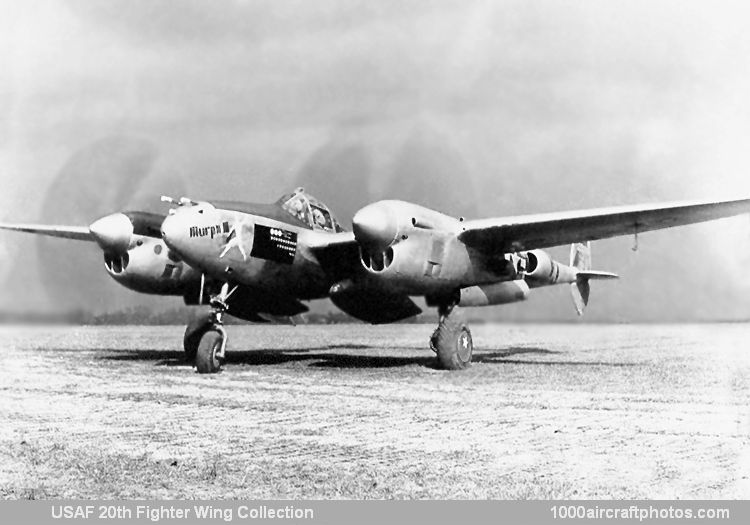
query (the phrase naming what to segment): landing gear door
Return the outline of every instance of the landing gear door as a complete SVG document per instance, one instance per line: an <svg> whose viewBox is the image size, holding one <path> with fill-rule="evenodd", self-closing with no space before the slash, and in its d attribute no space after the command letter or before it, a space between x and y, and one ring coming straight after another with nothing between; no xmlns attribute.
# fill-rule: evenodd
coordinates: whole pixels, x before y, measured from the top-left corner
<svg viewBox="0 0 750 525"><path fill-rule="evenodd" d="M424 266L424 275L429 277L438 278L442 269L445 254L446 242L446 237L436 234L430 236L430 242L427 259Z"/></svg>

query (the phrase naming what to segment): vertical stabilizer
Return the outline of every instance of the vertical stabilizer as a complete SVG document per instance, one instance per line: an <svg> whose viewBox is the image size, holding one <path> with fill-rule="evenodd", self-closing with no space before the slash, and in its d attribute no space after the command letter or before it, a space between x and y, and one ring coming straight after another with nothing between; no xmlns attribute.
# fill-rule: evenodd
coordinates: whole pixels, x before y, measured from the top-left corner
<svg viewBox="0 0 750 525"><path fill-rule="evenodd" d="M575 282L571 283L571 293L576 310L579 316L582 315L588 302L590 293L590 280L595 279L614 279L618 278L617 274L608 272L596 271L591 270L591 249L590 242L584 243L575 243L571 245L570 258L570 266L574 268L576 272L576 278Z"/></svg>
<svg viewBox="0 0 750 525"><path fill-rule="evenodd" d="M590 242L584 243L577 243L571 244L570 257L570 266L576 269L578 272L591 270L591 249ZM582 316L588 302L590 291L590 286L588 278L582 278L577 276L576 281L571 284L571 293L575 308L578 315Z"/></svg>
<svg viewBox="0 0 750 525"><path fill-rule="evenodd" d="M586 271L591 270L591 242L584 243L577 243L571 244L570 257L570 266L580 271Z"/></svg>
<svg viewBox="0 0 750 525"><path fill-rule="evenodd" d="M579 272L591 270L591 242L583 243L578 242L570 245L570 265ZM573 304L576 308L577 315L582 315L589 301L589 292L592 290L588 279L576 276L576 281L570 284L570 295L573 296Z"/></svg>

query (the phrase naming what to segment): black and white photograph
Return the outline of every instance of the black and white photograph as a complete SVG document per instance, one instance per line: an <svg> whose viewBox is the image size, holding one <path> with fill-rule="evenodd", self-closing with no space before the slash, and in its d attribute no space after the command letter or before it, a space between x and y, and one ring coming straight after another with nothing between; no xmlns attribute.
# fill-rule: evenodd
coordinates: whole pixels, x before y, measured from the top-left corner
<svg viewBox="0 0 750 525"><path fill-rule="evenodd" d="M33 0L4 2L0 19L0 447L0 500L162 501L483 500L543 501L716 500L711 513L694 505L694 517L716 518L720 501L748 499L750 490L750 5L739 1L363 0Z"/></svg>

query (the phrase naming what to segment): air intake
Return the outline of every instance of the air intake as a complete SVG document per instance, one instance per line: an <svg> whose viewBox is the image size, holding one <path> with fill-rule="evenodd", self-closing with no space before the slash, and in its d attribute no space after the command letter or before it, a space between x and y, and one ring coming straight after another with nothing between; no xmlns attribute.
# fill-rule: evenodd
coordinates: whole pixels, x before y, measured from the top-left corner
<svg viewBox="0 0 750 525"><path fill-rule="evenodd" d="M360 258L363 265L367 270L378 273L383 271L389 267L392 263L394 258L394 253L392 247L388 247L385 251L370 251L363 247L360 247Z"/></svg>

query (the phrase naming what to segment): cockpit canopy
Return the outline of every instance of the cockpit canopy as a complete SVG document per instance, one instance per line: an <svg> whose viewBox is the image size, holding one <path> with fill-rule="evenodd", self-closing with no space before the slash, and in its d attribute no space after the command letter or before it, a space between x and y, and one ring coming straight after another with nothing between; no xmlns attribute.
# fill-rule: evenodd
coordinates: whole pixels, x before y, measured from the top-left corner
<svg viewBox="0 0 750 525"><path fill-rule="evenodd" d="M330 232L339 232L343 231L340 225L327 206L312 196L306 193L303 188L297 188L294 192L283 196L277 202L283 210L308 225L315 230L320 230Z"/></svg>

